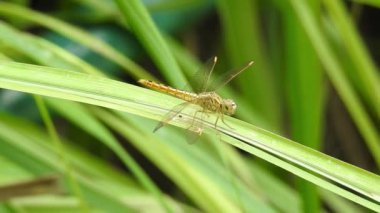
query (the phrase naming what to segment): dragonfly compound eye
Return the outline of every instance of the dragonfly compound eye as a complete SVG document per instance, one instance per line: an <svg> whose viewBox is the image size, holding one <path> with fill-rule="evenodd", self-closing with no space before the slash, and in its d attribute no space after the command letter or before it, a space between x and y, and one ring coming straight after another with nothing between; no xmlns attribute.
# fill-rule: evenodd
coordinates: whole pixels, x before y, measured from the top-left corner
<svg viewBox="0 0 380 213"><path fill-rule="evenodd" d="M235 113L237 106L233 100L229 99L224 99L223 103L224 107L223 109L225 114L229 115L233 115Z"/></svg>

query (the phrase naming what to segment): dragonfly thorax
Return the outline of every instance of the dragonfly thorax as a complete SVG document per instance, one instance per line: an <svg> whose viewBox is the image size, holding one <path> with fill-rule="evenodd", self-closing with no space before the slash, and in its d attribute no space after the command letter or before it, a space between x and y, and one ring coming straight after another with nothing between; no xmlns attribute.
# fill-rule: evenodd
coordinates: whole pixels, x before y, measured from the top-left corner
<svg viewBox="0 0 380 213"><path fill-rule="evenodd" d="M211 112L217 112L222 113L228 115L232 115L235 113L236 109L236 105L234 101L230 99L224 99L220 97L217 93L213 92L204 92L199 94L198 94L195 100L194 99L194 103L199 105L204 109Z"/></svg>

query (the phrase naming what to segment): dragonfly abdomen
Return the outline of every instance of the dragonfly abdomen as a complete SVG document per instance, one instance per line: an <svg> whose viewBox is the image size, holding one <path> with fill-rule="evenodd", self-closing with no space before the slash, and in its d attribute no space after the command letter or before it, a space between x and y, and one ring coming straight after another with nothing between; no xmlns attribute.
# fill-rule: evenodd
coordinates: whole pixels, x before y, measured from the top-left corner
<svg viewBox="0 0 380 213"><path fill-rule="evenodd" d="M181 90L176 89L169 86L151 81L150 80L140 79L138 82L143 85L147 87L161 92L166 93L181 99L186 101L193 102L196 98L197 100L197 94Z"/></svg>

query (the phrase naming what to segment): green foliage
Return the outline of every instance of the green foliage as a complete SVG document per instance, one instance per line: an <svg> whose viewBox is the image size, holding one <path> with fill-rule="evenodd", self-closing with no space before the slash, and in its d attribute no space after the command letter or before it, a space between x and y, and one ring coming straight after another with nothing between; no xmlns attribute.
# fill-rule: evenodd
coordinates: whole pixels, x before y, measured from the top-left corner
<svg viewBox="0 0 380 213"><path fill-rule="evenodd" d="M56 10L44 13L28 8L26 1L0 2L0 79L0 101L0 156L0 185L8 185L50 174L58 174L64 195L27 195L9 200L0 209L5 212L99 212L140 211L159 212L295 212L325 212L322 202L337 212L361 212L366 208L380 212L380 176L320 152L321 147L340 138L339 132L328 132L337 136L332 139L326 138L325 133L331 125L324 120L341 118L327 118L330 108L328 100L334 97L326 84L330 82L342 101L366 146L365 154L371 156L375 163L371 171L378 171L380 163L379 129L375 124L380 118L379 104L380 84L378 70L349 14L349 9L340 1L302 1L298 0L244 1L221 0L215 1L188 0L179 2L170 0L144 4L137 0L98 1L79 0L61 3ZM195 145L186 144L184 131L197 108L193 106L185 109L171 124L180 128L166 127L153 134L153 128L167 112L182 101L173 97L137 86L135 81L124 83L118 77L144 78L152 80L163 78L180 90L202 64L198 59L197 50L219 55L221 63L217 65L216 74L254 59L255 65L218 92L224 97L233 98L238 105L237 118L225 117L226 124L220 121L214 129L216 115L211 114L202 120L205 132ZM125 30L123 36L134 36L137 47L145 50L144 60L134 55L125 55L117 48L102 41L100 34L90 33L89 26L96 28L103 23L110 23ZM79 44L85 50L94 52L119 66L120 76L110 76L94 61L92 65L73 53ZM44 37L47 31L53 31L75 42L75 46L60 46ZM199 24L215 24L215 20L207 21L200 11L215 12L219 18L221 28L204 30ZM11 90L34 95L37 103L25 101L21 109L12 104L19 94ZM43 123L26 113L16 113L33 107L36 103L39 108L33 114L39 114ZM170 33L163 30L176 28L186 42L180 42ZM300 177L294 187L287 177ZM354 1L370 5L379 6L375 1ZM282 137L288 130L293 141ZM190 18L185 14L195 14L199 16ZM153 65L159 71L153 72Z"/></svg>

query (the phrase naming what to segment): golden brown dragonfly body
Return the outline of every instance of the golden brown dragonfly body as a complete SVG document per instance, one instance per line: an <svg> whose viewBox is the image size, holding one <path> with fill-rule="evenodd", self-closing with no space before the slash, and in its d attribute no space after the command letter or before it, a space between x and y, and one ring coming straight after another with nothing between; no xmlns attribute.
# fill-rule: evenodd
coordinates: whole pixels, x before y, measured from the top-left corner
<svg viewBox="0 0 380 213"><path fill-rule="evenodd" d="M218 90L207 91L210 78L212 72L216 64L217 58L215 57L213 61L211 69L210 69L203 75L204 79L200 79L201 82L198 93L181 90L159 83L154 82L149 80L141 79L140 78L139 83L147 87L157 91L172 95L185 101L185 102L176 106L166 114L162 120L153 131L156 131L165 125L181 112L184 108L190 104L194 104L200 106L201 110L196 111L194 115L189 128L192 132L196 132L198 135L202 134L203 127L199 125L203 122L195 122L198 113L213 113L217 115L217 118L215 122L215 129L220 118L228 127L228 125L224 122L223 115L232 115L235 113L237 106L235 102L231 99L224 99L214 91ZM241 68L232 72L228 75L227 75L225 79L221 80L216 88L219 88L225 85L244 70L251 66L253 63L251 60L248 64Z"/></svg>

